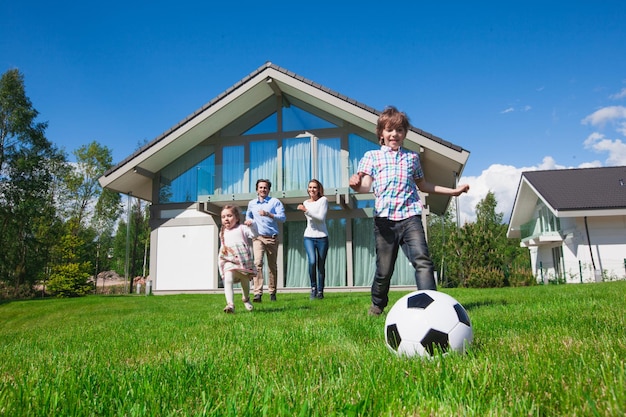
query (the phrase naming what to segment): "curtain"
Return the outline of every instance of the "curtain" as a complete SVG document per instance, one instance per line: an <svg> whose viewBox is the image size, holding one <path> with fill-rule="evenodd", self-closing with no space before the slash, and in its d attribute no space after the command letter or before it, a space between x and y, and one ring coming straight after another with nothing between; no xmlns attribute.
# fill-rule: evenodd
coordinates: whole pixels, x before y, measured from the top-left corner
<svg viewBox="0 0 626 417"><path fill-rule="evenodd" d="M250 177L249 192L255 192L256 188L256 181L259 179L269 179L273 185L272 190L277 186L277 151L278 145L277 140L266 140L268 141L250 142Z"/></svg>
<svg viewBox="0 0 626 417"><path fill-rule="evenodd" d="M244 148L243 144L238 146L232 146L224 147L222 154L223 159L222 172L222 194L230 194L243 193L243 182L245 169L244 156Z"/></svg>
<svg viewBox="0 0 626 417"><path fill-rule="evenodd" d="M352 220L353 224L352 228L353 234L353 252L354 286L371 286L375 271L375 250L374 227L373 218L356 218Z"/></svg>
<svg viewBox="0 0 626 417"><path fill-rule="evenodd" d="M304 245L304 240L303 236L306 225L306 221L298 221L296 222L288 222L285 226L285 247L287 248L286 287L299 288L310 288L310 279L308 273L308 261ZM325 283L326 287L335 287L346 286L347 282L346 269L346 258L345 219L330 219L326 221L329 234L329 249L326 261L326 278Z"/></svg>
<svg viewBox="0 0 626 417"><path fill-rule="evenodd" d="M298 190L306 190L311 176L311 139L308 137L299 138L285 139L283 145L284 152L283 157L284 170L283 171L283 190L287 191Z"/></svg>
<svg viewBox="0 0 626 417"><path fill-rule="evenodd" d="M339 188L342 186L341 181L341 143L339 138L333 138L331 139L319 139L317 149L318 162L317 167L318 174L317 175L319 181L324 185L325 189L329 191L334 188Z"/></svg>
<svg viewBox="0 0 626 417"><path fill-rule="evenodd" d="M374 226L374 222L372 218L357 218L353 220L353 238L354 286L370 286L374 277L376 265ZM415 285L415 270L400 247L396 261L394 271L391 280L391 285Z"/></svg>
<svg viewBox="0 0 626 417"><path fill-rule="evenodd" d="M306 221L293 221L285 223L283 230L284 234L284 246L287 250L286 263L286 287L305 288L310 288L310 280L308 276L307 259L306 252L304 248L303 237L304 231L306 227Z"/></svg>
<svg viewBox="0 0 626 417"><path fill-rule="evenodd" d="M349 134L349 176L353 175L357 170L359 161L367 151L381 148L378 144L367 140L360 136L353 134Z"/></svg>

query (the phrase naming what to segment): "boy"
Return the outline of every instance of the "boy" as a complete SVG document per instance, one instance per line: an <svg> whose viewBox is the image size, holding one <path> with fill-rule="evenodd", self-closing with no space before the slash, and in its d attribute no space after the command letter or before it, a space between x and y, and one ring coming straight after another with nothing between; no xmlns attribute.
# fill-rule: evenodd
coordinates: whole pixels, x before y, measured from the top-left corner
<svg viewBox="0 0 626 417"><path fill-rule="evenodd" d="M409 120L406 114L391 106L383 111L377 122L376 133L381 145L380 150L367 151L359 163L357 173L350 177L350 187L357 192L369 192L372 185L375 197L374 222L376 253L376 270L371 290L372 305L369 309L369 315L380 316L388 303L388 292L399 248L401 248L415 269L415 280L418 289L423 290L427 289L436 290L432 261L430 257L421 218L422 206L417 189L425 193L457 196L469 190L469 185L463 184L454 189L429 183L425 180L418 153L401 148L409 127Z"/></svg>

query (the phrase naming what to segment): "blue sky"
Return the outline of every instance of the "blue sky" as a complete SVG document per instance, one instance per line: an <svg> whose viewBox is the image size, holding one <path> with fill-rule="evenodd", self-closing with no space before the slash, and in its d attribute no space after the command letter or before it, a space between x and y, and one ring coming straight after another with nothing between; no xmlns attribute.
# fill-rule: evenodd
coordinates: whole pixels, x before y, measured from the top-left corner
<svg viewBox="0 0 626 417"><path fill-rule="evenodd" d="M626 165L626 1L604 1L445 2L401 1L394 3L375 1L258 2L244 1L218 2L47 2L38 1L4 1L0 3L0 72L17 67L25 76L26 92L43 121L48 121L47 138L68 153L94 140L112 148L115 163L132 153L140 144L153 139L268 61L379 110L391 104L408 113L414 126L468 149L470 156L462 180L473 187L459 202L463 219L472 220L475 205L490 190L497 194L498 210L508 219L522 170Z"/></svg>

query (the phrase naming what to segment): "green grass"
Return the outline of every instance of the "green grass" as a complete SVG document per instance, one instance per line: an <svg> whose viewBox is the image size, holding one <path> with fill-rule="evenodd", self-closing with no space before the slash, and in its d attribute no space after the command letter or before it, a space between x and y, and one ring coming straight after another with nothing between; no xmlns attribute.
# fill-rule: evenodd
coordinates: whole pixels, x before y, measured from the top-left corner
<svg viewBox="0 0 626 417"><path fill-rule="evenodd" d="M55 299L9 302L0 305L0 416L451 416L617 416L626 415L626 313L626 282L607 283L496 289L466 289L444 290L465 305L473 324L474 342L468 354L426 359L397 358L387 350L384 341L384 317L368 317L369 293L328 293L326 299L309 301L307 294L280 293L276 304L266 300L249 314L236 296L236 315L223 314L224 295L122 296L92 296L74 299ZM391 304L407 292L391 292Z"/></svg>

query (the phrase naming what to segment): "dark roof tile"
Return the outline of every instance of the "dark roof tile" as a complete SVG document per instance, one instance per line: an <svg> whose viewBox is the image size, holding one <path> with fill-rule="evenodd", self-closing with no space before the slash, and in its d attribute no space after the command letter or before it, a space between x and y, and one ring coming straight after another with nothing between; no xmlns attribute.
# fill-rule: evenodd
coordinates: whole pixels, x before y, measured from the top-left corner
<svg viewBox="0 0 626 417"><path fill-rule="evenodd" d="M523 177L543 196L550 206L559 211L603 209L626 208L626 166L619 166L615 167L587 168L540 171L530 171L522 173Z"/></svg>

